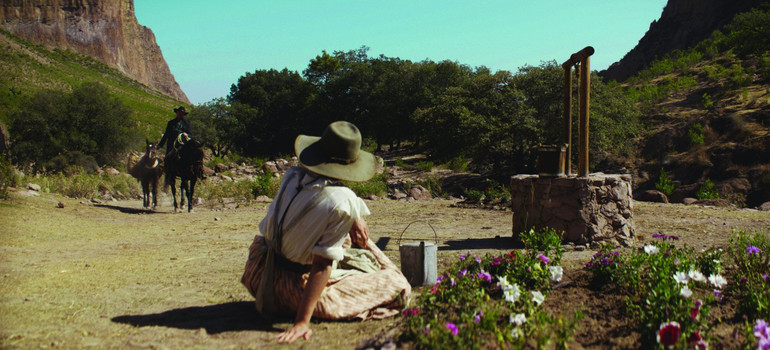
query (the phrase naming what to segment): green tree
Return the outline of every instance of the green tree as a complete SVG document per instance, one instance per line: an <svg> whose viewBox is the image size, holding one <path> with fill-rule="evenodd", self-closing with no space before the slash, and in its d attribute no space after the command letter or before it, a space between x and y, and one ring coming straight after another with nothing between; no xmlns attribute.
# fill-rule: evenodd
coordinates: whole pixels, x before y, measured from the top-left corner
<svg viewBox="0 0 770 350"><path fill-rule="evenodd" d="M218 98L203 104L201 104L191 111L188 119L191 124L191 128L195 131L195 135L205 146L211 150L213 155L217 157L224 157L234 149L236 148L236 139L246 132L242 122L238 118L230 104L224 98Z"/></svg>
<svg viewBox="0 0 770 350"><path fill-rule="evenodd" d="M49 171L61 170L70 165L115 164L117 154L130 148L132 142L136 142L137 137L130 111L119 99L113 96L99 83L92 82L83 84L66 95L58 91L48 90L38 92L12 116L11 131L13 142L12 153L15 161L20 164L33 165L36 170Z"/></svg>
<svg viewBox="0 0 770 350"><path fill-rule="evenodd" d="M236 135L236 144L245 155L276 156L293 152L294 140L298 133L321 133L317 130L320 123L311 114L311 107L316 95L316 88L297 73L286 69L280 71L273 70L259 70L240 77L237 83L232 85L228 100L232 106L240 105L234 110L234 114L241 124L243 133Z"/></svg>

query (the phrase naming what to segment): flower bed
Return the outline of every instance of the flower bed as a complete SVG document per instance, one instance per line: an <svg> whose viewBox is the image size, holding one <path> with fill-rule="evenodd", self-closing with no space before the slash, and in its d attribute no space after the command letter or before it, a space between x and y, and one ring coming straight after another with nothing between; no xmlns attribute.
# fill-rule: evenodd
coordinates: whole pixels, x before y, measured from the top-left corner
<svg viewBox="0 0 770 350"><path fill-rule="evenodd" d="M684 349L716 347L723 345L765 349L770 348L770 331L765 321L769 319L770 285L768 258L770 254L770 240L767 232L734 231L727 254L716 248L697 252L685 246L679 248L677 237L660 234L655 236L653 242L638 249L621 252L605 246L586 262L582 274L592 298L622 298L616 307L621 310L612 316L622 318L629 331L639 335L629 340L631 348L671 348ZM566 348L578 333L583 332L581 320L587 312L593 318L595 311L585 306L576 308L544 307L545 304L558 305L561 300L550 300L549 294L556 289L563 296L571 282L560 283L565 273L560 263L562 253L558 234L551 229L521 235L525 248L500 255L476 256L469 252L461 255L432 288L424 293L414 305L403 312L401 341L410 343L417 348L536 348L547 347ZM711 335L716 325L728 318L736 325L732 340ZM605 340L604 345L613 344Z"/></svg>

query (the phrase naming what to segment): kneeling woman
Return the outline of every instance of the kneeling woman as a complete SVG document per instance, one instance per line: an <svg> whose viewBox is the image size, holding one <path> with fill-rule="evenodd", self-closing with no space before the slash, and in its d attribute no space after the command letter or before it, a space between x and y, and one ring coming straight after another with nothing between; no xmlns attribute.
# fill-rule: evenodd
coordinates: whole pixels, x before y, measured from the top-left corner
<svg viewBox="0 0 770 350"><path fill-rule="evenodd" d="M256 299L257 311L266 316L296 313L293 327L277 336L278 342L292 342L299 338L308 339L313 334L309 326L311 317L332 320L383 318L395 315L407 302L412 288L400 271L369 239L368 225L362 217L371 214L366 204L348 188L338 184L337 180L360 182L369 180L375 173L375 159L372 154L361 150L361 135L357 127L349 122L339 121L328 125L321 137L299 135L295 142L295 150L301 166L290 169L285 175L279 192L259 226L261 235L256 236L250 248L242 282Z"/></svg>

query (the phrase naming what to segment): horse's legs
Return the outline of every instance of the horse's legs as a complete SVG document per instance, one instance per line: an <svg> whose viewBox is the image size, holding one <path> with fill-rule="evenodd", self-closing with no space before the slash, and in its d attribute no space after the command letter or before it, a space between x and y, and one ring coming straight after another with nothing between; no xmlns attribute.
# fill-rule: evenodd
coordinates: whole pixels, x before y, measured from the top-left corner
<svg viewBox="0 0 770 350"><path fill-rule="evenodd" d="M178 209L178 207L176 197L176 190L175 177L171 177L168 181L168 183L169 183L172 195L175 213Z"/></svg>
<svg viewBox="0 0 770 350"><path fill-rule="evenodd" d="M197 179L197 176L193 176L190 180L190 183L188 193L188 212L192 212L193 203L194 191Z"/></svg>
<svg viewBox="0 0 770 350"><path fill-rule="evenodd" d="M184 176L180 176L180 209L183 211L188 191L189 193L188 184L188 178L187 180ZM188 202L188 206L189 208L189 204Z"/></svg>

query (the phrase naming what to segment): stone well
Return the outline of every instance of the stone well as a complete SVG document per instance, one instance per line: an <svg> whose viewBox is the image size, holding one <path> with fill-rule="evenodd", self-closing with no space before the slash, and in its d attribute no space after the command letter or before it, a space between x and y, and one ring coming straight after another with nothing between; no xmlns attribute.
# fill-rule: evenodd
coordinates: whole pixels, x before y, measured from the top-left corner
<svg viewBox="0 0 770 350"><path fill-rule="evenodd" d="M598 173L583 177L540 177L536 175L516 175L511 177L510 184L512 196L513 226L513 238L518 240L519 233L534 228L550 227L558 231L565 231L563 241L584 244L592 242L604 242L627 246L634 242L635 228L633 219L632 180L631 175L610 175Z"/></svg>

